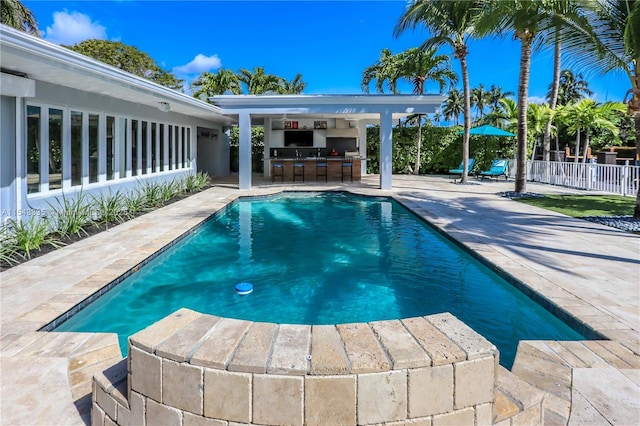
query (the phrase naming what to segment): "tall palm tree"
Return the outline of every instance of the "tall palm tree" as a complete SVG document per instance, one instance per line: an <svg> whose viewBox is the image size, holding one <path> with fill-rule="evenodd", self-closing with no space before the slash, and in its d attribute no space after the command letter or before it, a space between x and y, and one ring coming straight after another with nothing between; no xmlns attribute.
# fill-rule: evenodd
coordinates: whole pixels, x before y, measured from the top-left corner
<svg viewBox="0 0 640 426"><path fill-rule="evenodd" d="M488 92L489 96L489 104L492 110L497 110L500 106L500 102L503 98L512 97L514 93L510 91L503 91L501 87L492 84Z"/></svg>
<svg viewBox="0 0 640 426"><path fill-rule="evenodd" d="M446 120L450 122L452 118L456 126L459 125L459 116L465 112L465 103L463 98L463 94L458 90L454 88L449 91L447 98L444 102L442 111Z"/></svg>
<svg viewBox="0 0 640 426"><path fill-rule="evenodd" d="M240 85L240 81L237 75L231 70L220 68L215 74L208 72L202 73L199 77L190 84L193 91L193 97L195 97L207 101L210 96L226 94L240 94L242 91Z"/></svg>
<svg viewBox="0 0 640 426"><path fill-rule="evenodd" d="M520 71L518 89L518 123L515 191L521 193L526 191L526 170L527 130L527 103L532 52L538 35L547 32L554 27L554 18L560 18L572 24L582 19L579 13L573 10L566 11L559 5L566 0L550 0L546 1L526 0L486 2L481 18L478 22L476 28L480 34L488 34L493 33L499 35L511 34L521 42Z"/></svg>
<svg viewBox="0 0 640 426"><path fill-rule="evenodd" d="M280 92L281 88L281 78L275 75L265 73L264 68L262 67L255 67L253 71L246 69L240 69L238 77L239 81L245 85L248 94L254 95L261 94L276 94Z"/></svg>
<svg viewBox="0 0 640 426"><path fill-rule="evenodd" d="M424 49L412 48L394 55L387 49L382 50L380 61L364 70L362 84L363 89L367 90L373 76L376 80L376 87L379 92L384 92L383 82L387 81L390 88L397 93L397 83L401 78L408 81L412 84L414 94L425 94L425 84L431 81L438 85L440 93L457 80L457 76L450 66L450 58L446 55L437 55L435 48ZM422 114L417 114L415 120L418 124L417 150L414 173L419 174L421 155Z"/></svg>
<svg viewBox="0 0 640 426"><path fill-rule="evenodd" d="M574 103L588 96L594 95L593 93L588 87L588 83L584 78L584 76L580 73L574 74L571 70L565 69L560 72L558 91L557 94L557 104L566 105ZM551 86L547 98L551 98L553 88Z"/></svg>
<svg viewBox="0 0 640 426"><path fill-rule="evenodd" d="M281 79L281 85L280 94L300 94L305 90L306 84L302 79L302 74L298 73L293 80L289 81L285 79Z"/></svg>
<svg viewBox="0 0 640 426"><path fill-rule="evenodd" d="M477 1L421 0L415 0L398 20L393 33L397 37L408 29L414 29L420 26L424 26L432 36L424 42L421 48L437 48L443 45L449 45L453 50L454 57L460 61L463 82L464 104L463 160L463 173L461 177L461 183L466 183L468 179L469 141L471 122L471 107L468 69L467 65L468 41L474 34L474 25L480 11L481 2Z"/></svg>
<svg viewBox="0 0 640 426"><path fill-rule="evenodd" d="M482 118L484 114L484 110L486 106L490 101L490 96L489 92L485 89L483 84L479 84L478 86L472 89L471 94L471 99L472 105L475 105L476 109L476 119Z"/></svg>
<svg viewBox="0 0 640 426"><path fill-rule="evenodd" d="M366 93L369 93L371 82L375 81L375 90L379 93L384 93L384 84L387 83L388 90L394 94L398 93L397 84L400 77L398 73L400 68L398 65L398 56L393 54L389 49L386 48L381 50L380 59L375 63L364 70L361 85L362 90Z"/></svg>
<svg viewBox="0 0 640 426"><path fill-rule="evenodd" d="M544 144L544 134L546 129L547 123L551 123L553 111L547 104L541 104L535 103L528 106L528 129L533 141L532 144L532 150L531 159L534 160L537 146L539 141Z"/></svg>
<svg viewBox="0 0 640 426"><path fill-rule="evenodd" d="M41 34L38 28L36 19L30 9L24 6L20 0L0 0L0 22L13 28L20 30L37 37L41 37Z"/></svg>
<svg viewBox="0 0 640 426"><path fill-rule="evenodd" d="M636 156L640 151L640 22L640 1L634 0L596 0L597 7L591 16L590 22L594 30L592 39L578 38L570 40L574 47L582 51L582 55L575 55L574 62L577 68L604 74L611 72L621 72L628 77L630 87L625 96L628 108L628 112L634 119L636 134ZM634 213L634 218L640 218L640 186L639 186Z"/></svg>

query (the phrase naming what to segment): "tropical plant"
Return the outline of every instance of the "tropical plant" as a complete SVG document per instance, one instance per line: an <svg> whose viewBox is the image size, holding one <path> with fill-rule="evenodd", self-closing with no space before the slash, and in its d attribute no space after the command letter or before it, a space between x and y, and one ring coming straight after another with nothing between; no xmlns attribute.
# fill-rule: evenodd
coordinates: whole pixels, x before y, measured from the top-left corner
<svg viewBox="0 0 640 426"><path fill-rule="evenodd" d="M8 222L0 226L0 264L9 265L13 265L18 263L24 258L18 246L15 238L11 230L11 223Z"/></svg>
<svg viewBox="0 0 640 426"><path fill-rule="evenodd" d="M70 237L74 235L79 236L83 234L87 235L85 228L94 222L92 205L87 199L86 195L81 191L75 194L75 197L69 197L63 193L61 197L55 199L56 205L48 203L51 208L52 213L51 218L53 228L61 237Z"/></svg>
<svg viewBox="0 0 640 426"><path fill-rule="evenodd" d="M593 93L588 87L588 82L586 81L581 73L574 73L567 69L565 69L560 72L557 99L557 104L562 105L566 105L575 103L588 96L594 95ZM550 86L547 98L551 99L552 92L553 88Z"/></svg>
<svg viewBox="0 0 640 426"><path fill-rule="evenodd" d="M512 97L514 93L510 91L503 91L500 86L496 86L492 84L488 92L489 102L489 106L491 107L491 111L497 110L500 106L500 101L505 98Z"/></svg>
<svg viewBox="0 0 640 426"><path fill-rule="evenodd" d="M246 93L253 95L262 94L276 94L280 93L282 79L274 74L267 74L263 67L255 67L253 71L246 69L240 69L238 79L239 77L240 82L244 84L246 89Z"/></svg>
<svg viewBox="0 0 640 426"><path fill-rule="evenodd" d="M544 144L544 136L547 124L552 122L553 115L553 111L548 105L535 103L528 106L528 130L533 141L532 146L531 159L534 160L538 143Z"/></svg>
<svg viewBox="0 0 640 426"><path fill-rule="evenodd" d="M517 131L517 124L518 114L517 103L512 99L508 98L504 98L499 101L499 106L484 116L482 122L501 128L514 133Z"/></svg>
<svg viewBox="0 0 640 426"><path fill-rule="evenodd" d="M464 97L462 93L458 90L454 88L450 90L443 104L443 111L444 117L449 123L452 119L457 127L459 123L459 116L464 113Z"/></svg>
<svg viewBox="0 0 640 426"><path fill-rule="evenodd" d="M124 199L124 203L127 217L128 219L132 219L141 214L145 212L149 209L147 205L147 195L141 189L135 189L137 190L130 191Z"/></svg>
<svg viewBox="0 0 640 426"><path fill-rule="evenodd" d="M304 90L307 84L302 80L302 76L299 72L291 81L285 80L287 79L282 78L280 84L281 86L279 94L301 94Z"/></svg>
<svg viewBox="0 0 640 426"><path fill-rule="evenodd" d="M170 88L177 90L182 90L184 80L179 79L171 73L161 68L148 54L141 51L135 47L117 41L113 41L96 39L90 39L71 46L63 46L71 50L90 57L120 69Z"/></svg>
<svg viewBox="0 0 640 426"><path fill-rule="evenodd" d="M590 16L590 23L594 30L590 39L578 38L570 40L573 45L581 54L575 55L573 59L577 68L604 74L611 72L621 72L629 78L630 87L625 96L629 115L634 117L636 137L636 153L640 153L640 23L640 1L634 0L596 0L598 6ZM640 218L640 187L639 185L634 212L634 218Z"/></svg>
<svg viewBox="0 0 640 426"><path fill-rule="evenodd" d="M234 94L236 95L242 92L238 75L229 69L220 68L216 73L204 72L197 77L191 84L191 88L193 91L193 97L195 97L208 102L208 98L215 95Z"/></svg>
<svg viewBox="0 0 640 426"><path fill-rule="evenodd" d="M477 87L473 88L471 92L471 101L472 105L476 107L476 119L482 118L484 114L484 110L487 104L491 101L490 97L490 93L485 89L483 84L481 84Z"/></svg>
<svg viewBox="0 0 640 426"><path fill-rule="evenodd" d="M184 179L184 186L187 193L200 191L208 185L210 180L209 176L205 173L199 172L201 173L194 173L187 175Z"/></svg>
<svg viewBox="0 0 640 426"><path fill-rule="evenodd" d="M38 28L36 19L30 9L28 9L20 0L2 0L0 3L0 22L4 24L37 37L41 37L41 34Z"/></svg>
<svg viewBox="0 0 640 426"><path fill-rule="evenodd" d="M144 208L153 208L161 206L163 202L162 199L162 187L159 183L147 180L143 182L139 182L138 190L144 199Z"/></svg>
<svg viewBox="0 0 640 426"><path fill-rule="evenodd" d="M616 112L625 112L625 104L610 102L600 105L596 102L590 99L584 99L576 103L565 107L562 111L563 117L567 125L569 133L576 135L576 153L574 161L578 163L579 159L578 153L582 152L582 159L584 164L586 162L588 149L590 145L590 134L593 130L598 129L606 130L615 135L619 131L613 120ZM581 132L584 132L584 147L582 150L581 137Z"/></svg>
<svg viewBox="0 0 640 426"><path fill-rule="evenodd" d="M113 194L110 188L108 194L102 194L99 196L92 196L92 205L98 220L106 224L113 223L121 223L126 220L125 205L124 203L125 195L119 190L114 193Z"/></svg>
<svg viewBox="0 0 640 426"><path fill-rule="evenodd" d="M466 183L468 179L469 141L471 122L471 110L468 67L467 68L468 41L474 34L475 22L480 12L481 1L471 1L457 2L446 0L417 0L411 4L397 22L394 31L396 37L408 29L415 29L423 24L432 36L422 44L421 49L438 48L443 45L449 45L453 50L454 57L460 61L463 82L464 104L463 159L463 173L461 177L461 183Z"/></svg>
<svg viewBox="0 0 640 426"><path fill-rule="evenodd" d="M362 90L366 93L369 93L371 82L375 81L375 89L377 93L384 93L384 83L387 82L387 86L389 91L394 94L398 93L397 83L400 77L399 72L400 68L397 63L399 59L399 56L393 54L389 49L386 48L381 50L380 55L380 59L375 63L364 70L361 85Z"/></svg>
<svg viewBox="0 0 640 426"><path fill-rule="evenodd" d="M34 215L27 220L16 221L12 219L9 222L9 232L13 239L15 245L13 251L24 253L25 258L31 258L31 252L34 250L39 250L42 246L47 245L57 248L65 245L50 231L51 222L46 218L38 217Z"/></svg>
<svg viewBox="0 0 640 426"><path fill-rule="evenodd" d="M539 35L547 33L555 27L556 19L562 19L569 25L576 27L584 23L584 19L578 10L564 8L564 0L535 1L531 0L515 0L511 1L497 1L485 2L481 18L476 22L476 29L481 35L494 34L505 37L509 33L521 42L520 70L518 88L518 117L515 192L526 192L526 177L527 125L528 94L532 52Z"/></svg>

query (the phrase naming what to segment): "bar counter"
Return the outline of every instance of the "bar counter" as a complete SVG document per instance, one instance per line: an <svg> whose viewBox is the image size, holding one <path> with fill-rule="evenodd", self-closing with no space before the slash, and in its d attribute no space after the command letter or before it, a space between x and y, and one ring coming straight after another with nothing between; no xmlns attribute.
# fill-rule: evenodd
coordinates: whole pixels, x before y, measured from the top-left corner
<svg viewBox="0 0 640 426"><path fill-rule="evenodd" d="M293 181L293 164L304 164L304 181L316 182L316 164L319 158L313 157L306 157L304 158L274 158L270 159L270 172L272 180L279 181L280 177L277 170L274 177L274 164L279 163L283 165L283 181ZM341 156L333 157L324 157L327 164L327 181L342 181L342 165L345 159ZM361 159L354 156L352 168L353 181L361 181ZM349 172L346 167L344 181L350 181ZM317 181L324 181L324 176L317 176ZM302 181L302 176L296 176L295 181Z"/></svg>

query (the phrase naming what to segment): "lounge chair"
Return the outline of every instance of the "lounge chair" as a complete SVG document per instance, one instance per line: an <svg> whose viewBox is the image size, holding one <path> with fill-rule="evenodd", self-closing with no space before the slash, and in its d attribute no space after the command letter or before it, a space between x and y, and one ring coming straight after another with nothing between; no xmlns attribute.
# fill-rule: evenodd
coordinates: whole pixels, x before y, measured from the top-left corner
<svg viewBox="0 0 640 426"><path fill-rule="evenodd" d="M462 161L457 169L450 169L449 172L450 177L455 175L460 177L463 173L464 161ZM472 170L475 163L475 159L473 158L469 158L468 163L468 174L470 174Z"/></svg>
<svg viewBox="0 0 640 426"><path fill-rule="evenodd" d="M499 178L500 176L504 176L506 181L508 178L506 171L508 163L506 159L497 159L492 162L490 169L487 171L481 171L480 174L483 180L486 177L492 178L493 177Z"/></svg>

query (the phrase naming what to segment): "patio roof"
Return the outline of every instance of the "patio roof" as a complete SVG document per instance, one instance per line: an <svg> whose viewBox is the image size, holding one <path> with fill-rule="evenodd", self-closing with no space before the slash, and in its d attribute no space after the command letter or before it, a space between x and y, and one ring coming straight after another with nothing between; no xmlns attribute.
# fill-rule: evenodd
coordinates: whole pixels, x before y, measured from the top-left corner
<svg viewBox="0 0 640 426"><path fill-rule="evenodd" d="M446 96L438 95L402 95L368 94L319 94L315 95L222 95L210 97L209 100L224 110L227 114L236 115L242 112L250 112L253 125L262 125L265 118L282 118L286 115L298 118L343 118L355 120L362 120L368 123L379 123L380 113L390 111L394 120L418 113L425 114L435 113L440 107Z"/></svg>

